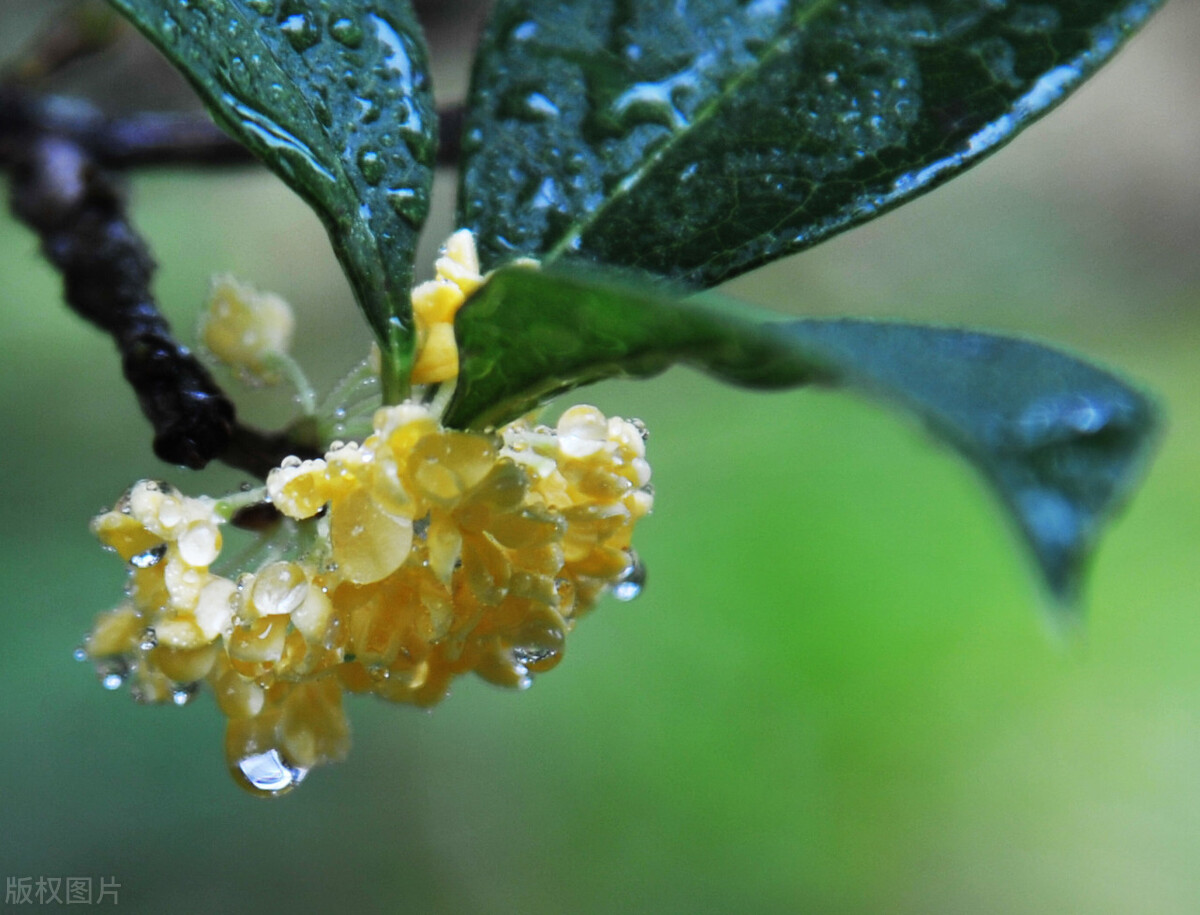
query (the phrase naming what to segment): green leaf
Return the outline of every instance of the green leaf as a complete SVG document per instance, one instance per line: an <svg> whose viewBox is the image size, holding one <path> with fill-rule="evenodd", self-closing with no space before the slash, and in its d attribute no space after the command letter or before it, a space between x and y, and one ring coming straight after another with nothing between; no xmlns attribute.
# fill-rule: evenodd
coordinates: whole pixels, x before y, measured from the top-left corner
<svg viewBox="0 0 1200 915"><path fill-rule="evenodd" d="M515 418L555 394L607 377L652 375L677 362L691 365L732 383L761 388L785 388L810 384L850 388L901 408L922 420L936 437L955 448L984 474L1016 521L1053 596L1068 607L1077 599L1083 571L1104 522L1131 490L1148 455L1157 419L1151 402L1119 378L1071 356L1031 342L963 330L856 320L750 321L730 309L669 299L664 291L514 267L497 271L460 312L456 324L462 367L446 423L462 427L489 428Z"/></svg>
<svg viewBox="0 0 1200 915"><path fill-rule="evenodd" d="M410 295L413 254L418 232L427 214L436 146L436 120L427 73L423 40L408 0L108 0L130 19L193 84L217 120L311 204L327 227L336 252L354 288L358 300L386 352L405 362L411 351Z"/></svg>
<svg viewBox="0 0 1200 915"><path fill-rule="evenodd" d="M939 184L1000 146L1057 103L1109 57L1162 0L688 0L499 0L487 27L473 77L460 197L460 224L477 232L487 268L522 254L550 261L565 256L648 271L706 287L861 223Z"/></svg>

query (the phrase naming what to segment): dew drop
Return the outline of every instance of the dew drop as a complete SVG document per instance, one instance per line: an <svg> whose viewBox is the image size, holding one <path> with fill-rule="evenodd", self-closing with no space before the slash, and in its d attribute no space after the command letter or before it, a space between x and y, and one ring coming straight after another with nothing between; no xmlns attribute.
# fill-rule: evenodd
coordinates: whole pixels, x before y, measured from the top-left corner
<svg viewBox="0 0 1200 915"><path fill-rule="evenodd" d="M87 660L88 656L86 648L81 646L76 648L75 648L72 654L73 659L78 662L83 662Z"/></svg>
<svg viewBox="0 0 1200 915"><path fill-rule="evenodd" d="M295 13L289 15L280 22L279 27L293 48L298 52L303 52L315 46L320 40L321 35L319 27L307 13Z"/></svg>
<svg viewBox="0 0 1200 915"><path fill-rule="evenodd" d="M352 19L334 14L331 18L329 26L329 33L339 43L351 48L357 48L363 43L364 33L360 24Z"/></svg>
<svg viewBox="0 0 1200 915"><path fill-rule="evenodd" d="M308 582L302 566L291 562L276 562L268 565L259 571L251 591L251 600L260 615L265 616L290 614L300 606L307 594Z"/></svg>
<svg viewBox="0 0 1200 915"><path fill-rule="evenodd" d="M526 41L532 38L537 34L538 26L536 22L531 21L527 21L520 24L514 28L511 34L512 38L517 41Z"/></svg>
<svg viewBox="0 0 1200 915"><path fill-rule="evenodd" d="M148 652L157 647L158 642L156 632L152 627L148 627L141 634L139 645L140 650Z"/></svg>
<svg viewBox="0 0 1200 915"><path fill-rule="evenodd" d="M561 651L546 647L528 647L518 646L511 650L512 656L518 664L531 669L540 666L552 666L551 662L555 662L561 656Z"/></svg>
<svg viewBox="0 0 1200 915"><path fill-rule="evenodd" d="M550 99L542 93L532 92L525 99L525 106L530 115L539 120L547 120L557 117L560 112L558 106Z"/></svg>
<svg viewBox="0 0 1200 915"><path fill-rule="evenodd" d="M172 692L172 700L173 704L179 707L187 705L194 699L198 692L198 684L192 683L177 687Z"/></svg>
<svg viewBox="0 0 1200 915"><path fill-rule="evenodd" d="M622 574L612 589L612 593L615 598L624 602L632 601L640 595L644 589L648 571L635 551L629 550L630 564Z"/></svg>
<svg viewBox="0 0 1200 915"><path fill-rule="evenodd" d="M251 754L237 760L234 773L243 786L256 793L268 796L276 796L288 791L300 784L308 773L307 769L292 765L286 762L277 749L272 748L264 752Z"/></svg>
<svg viewBox="0 0 1200 915"><path fill-rule="evenodd" d="M164 12L161 19L161 32L163 36L168 42L173 43L177 40L180 29L177 21L170 13Z"/></svg>
<svg viewBox="0 0 1200 915"><path fill-rule="evenodd" d="M203 567L210 565L219 556L219 533L215 525L207 523L198 523L190 526L178 539L178 550L183 561L192 566Z"/></svg>
<svg viewBox="0 0 1200 915"><path fill-rule="evenodd" d="M101 681L103 688L110 691L114 691L118 689L124 684L125 680L126 674L117 670L111 670L101 676Z"/></svg>
<svg viewBox="0 0 1200 915"><path fill-rule="evenodd" d="M385 164L379 153L373 150L365 149L358 152L357 161L358 168L364 180L371 185L379 184L385 173Z"/></svg>
<svg viewBox="0 0 1200 915"><path fill-rule="evenodd" d="M428 198L426 193L417 189L398 188L389 190L386 194L386 198L393 211L402 218L415 225L420 223L428 211Z"/></svg>
<svg viewBox="0 0 1200 915"><path fill-rule="evenodd" d="M150 568L159 564L165 556L167 549L165 544L161 544L139 554L135 555L130 558L130 564L139 569L145 569Z"/></svg>

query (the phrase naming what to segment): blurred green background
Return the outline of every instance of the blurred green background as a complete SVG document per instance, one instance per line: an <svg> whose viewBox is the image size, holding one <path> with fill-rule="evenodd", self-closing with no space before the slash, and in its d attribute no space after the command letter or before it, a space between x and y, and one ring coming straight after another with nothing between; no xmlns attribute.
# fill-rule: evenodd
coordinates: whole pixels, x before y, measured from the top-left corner
<svg viewBox="0 0 1200 915"><path fill-rule="evenodd" d="M795 313L875 315L975 325L1033 336L1092 355L1141 381L1167 404L1171 426L1144 488L1103 544L1091 580L1087 628L1066 638L1049 625L1033 578L1004 519L971 472L902 419L851 398L820 393L746 394L678 369L650 383L601 385L583 397L649 424L658 503L637 538L651 581L635 604L603 603L573 634L566 662L522 695L467 680L432 714L361 699L349 703L356 744L347 763L314 772L299 792L271 802L242 795L223 769L220 717L206 698L186 708L145 708L103 690L71 654L94 615L117 601L123 570L90 539L85 522L138 477L166 477L195 494L237 481L230 473L195 475L159 464L109 342L61 308L58 285L27 230L0 218L0 575L0 721L0 872L5 876L116 876L122 909L149 912L446 912L1193 913L1200 910L1200 494L1200 3L1176 0L1110 66L1056 113L969 175L875 223L731 284L730 294ZM133 181L136 216L162 263L157 290L185 339L211 273L229 271L287 296L299 310L298 356L324 386L361 355L368 339L316 220L272 178L253 172L151 174ZM443 98L462 93L471 28L435 32ZM57 3L0 0L0 40L8 51ZM450 226L451 180L445 175L421 270ZM259 394L244 399L249 417L278 425L285 403ZM101 64L127 82L148 55L129 47ZM170 80L139 79L140 92L176 92Z"/></svg>

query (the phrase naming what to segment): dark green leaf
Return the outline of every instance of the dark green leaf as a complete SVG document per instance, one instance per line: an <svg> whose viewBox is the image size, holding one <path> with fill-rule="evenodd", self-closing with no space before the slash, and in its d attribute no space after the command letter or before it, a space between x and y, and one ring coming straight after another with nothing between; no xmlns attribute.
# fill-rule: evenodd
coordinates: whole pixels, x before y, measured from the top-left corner
<svg viewBox="0 0 1200 915"><path fill-rule="evenodd" d="M407 0L108 0L125 15L188 77L219 122L312 204L324 223L361 306L386 350L403 362L411 349L410 295L413 250L427 211L436 141L436 117L427 76L424 43Z"/></svg>
<svg viewBox="0 0 1200 915"><path fill-rule="evenodd" d="M456 327L462 353L459 381L446 421L452 425L486 427L509 421L554 394L606 377L651 375L677 362L692 365L729 382L761 388L783 388L813 383L854 389L898 406L920 418L935 436L956 448L986 476L1014 517L1053 595L1066 605L1075 601L1085 564L1104 521L1123 500L1137 478L1154 436L1155 411L1145 397L1111 374L1065 354L1034 343L988 334L916 325L845 320L750 321L729 310L670 299L661 291L509 267L496 273L459 314Z"/></svg>
<svg viewBox="0 0 1200 915"><path fill-rule="evenodd" d="M519 254L551 260L564 256L645 270L704 287L824 239L930 189L997 148L1062 99L1113 53L1162 0L688 0L499 0L486 31L474 75L460 198L460 224L476 231L489 268Z"/></svg>

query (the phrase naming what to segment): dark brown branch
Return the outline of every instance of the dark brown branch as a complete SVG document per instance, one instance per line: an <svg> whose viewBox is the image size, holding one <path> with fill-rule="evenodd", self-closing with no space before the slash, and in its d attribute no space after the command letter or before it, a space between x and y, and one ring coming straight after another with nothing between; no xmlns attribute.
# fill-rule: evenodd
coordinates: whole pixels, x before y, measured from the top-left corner
<svg viewBox="0 0 1200 915"><path fill-rule="evenodd" d="M6 134L37 132L64 137L84 148L99 165L113 169L154 167L251 165L257 162L251 153L202 114L141 113L122 117L108 117L91 105L74 99L36 96L11 88L0 90L0 146ZM460 105L439 112L440 135L438 165L449 166L457 164L464 113Z"/></svg>
<svg viewBox="0 0 1200 915"><path fill-rule="evenodd" d="M43 253L63 276L65 298L74 311L111 335L122 355L124 373L154 429L154 451L162 460L199 469L215 458L260 477L297 447L288 439L247 429L238 425L234 408L203 365L188 350L176 343L151 293L151 279L156 266L144 242L128 220L119 184L76 142L63 136L25 132L0 136L0 166L10 169L13 213L40 236Z"/></svg>

